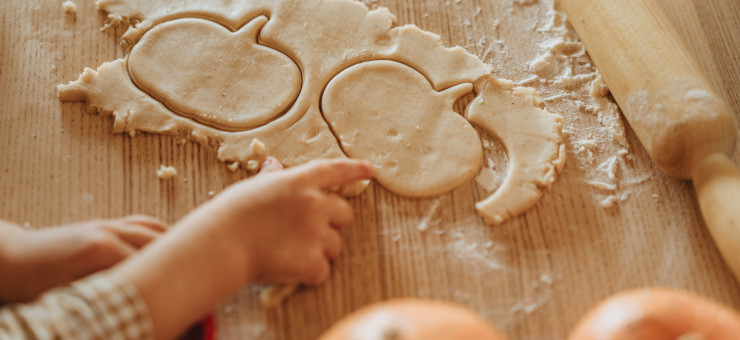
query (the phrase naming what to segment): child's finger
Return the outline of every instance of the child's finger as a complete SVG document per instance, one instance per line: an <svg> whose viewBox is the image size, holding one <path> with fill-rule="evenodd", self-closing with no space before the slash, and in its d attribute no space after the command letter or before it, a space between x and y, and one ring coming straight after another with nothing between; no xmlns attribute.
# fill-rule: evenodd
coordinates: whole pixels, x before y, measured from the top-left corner
<svg viewBox="0 0 740 340"><path fill-rule="evenodd" d="M167 231L166 224L157 218L145 215L133 215L121 219L124 223L141 225L160 233Z"/></svg>
<svg viewBox="0 0 740 340"><path fill-rule="evenodd" d="M329 190L335 187L345 185L360 180L370 179L373 175L373 169L371 165L364 161L348 159L335 159L331 160L322 160L313 162L306 165L302 170L300 175L306 183L310 183L317 186L321 189Z"/></svg>
<svg viewBox="0 0 740 340"><path fill-rule="evenodd" d="M335 194L329 194L327 200L328 201L327 206L330 222L333 227L340 229L353 223L354 221L354 210L347 200Z"/></svg>
<svg viewBox="0 0 740 340"><path fill-rule="evenodd" d="M137 249L140 249L162 234L154 231L147 227L136 224L119 224L113 223L104 225L105 229L115 234L118 238Z"/></svg>
<svg viewBox="0 0 740 340"><path fill-rule="evenodd" d="M277 171L284 169L284 166L276 159L272 157L269 157L263 161L260 166L260 169L259 174L272 172Z"/></svg>

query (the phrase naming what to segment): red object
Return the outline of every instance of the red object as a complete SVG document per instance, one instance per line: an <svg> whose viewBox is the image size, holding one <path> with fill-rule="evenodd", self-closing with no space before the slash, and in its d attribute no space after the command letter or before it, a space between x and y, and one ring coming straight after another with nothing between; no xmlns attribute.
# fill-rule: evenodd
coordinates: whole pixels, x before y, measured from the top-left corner
<svg viewBox="0 0 740 340"><path fill-rule="evenodd" d="M215 321L213 315L210 315L204 319L201 323L202 333L202 340L215 340L217 337L216 326Z"/></svg>

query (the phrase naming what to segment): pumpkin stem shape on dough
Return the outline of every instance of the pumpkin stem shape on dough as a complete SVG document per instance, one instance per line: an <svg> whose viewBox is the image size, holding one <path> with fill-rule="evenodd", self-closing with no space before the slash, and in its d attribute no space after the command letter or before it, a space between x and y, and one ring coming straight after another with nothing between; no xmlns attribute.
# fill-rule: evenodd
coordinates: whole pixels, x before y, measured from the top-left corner
<svg viewBox="0 0 740 340"><path fill-rule="evenodd" d="M322 97L322 112L348 157L366 159L374 165L378 182L397 194L412 197L422 197L442 194L459 186L477 174L481 167L483 151L479 136L471 124L453 110L453 105L457 99L473 90L472 84L462 84L441 92L435 91L427 78L416 70L399 62L382 60L359 63L339 73L328 85Z"/></svg>
<svg viewBox="0 0 740 340"><path fill-rule="evenodd" d="M281 52L258 44L257 39L260 30L269 20L264 16L259 16L235 32L231 32L225 27L209 20L190 18L173 20L159 25L148 31L132 50L128 58L128 68L131 79L141 89L175 113L216 129L227 131L243 131L266 124L287 111L297 98L301 88L302 78L300 69L293 60Z"/></svg>

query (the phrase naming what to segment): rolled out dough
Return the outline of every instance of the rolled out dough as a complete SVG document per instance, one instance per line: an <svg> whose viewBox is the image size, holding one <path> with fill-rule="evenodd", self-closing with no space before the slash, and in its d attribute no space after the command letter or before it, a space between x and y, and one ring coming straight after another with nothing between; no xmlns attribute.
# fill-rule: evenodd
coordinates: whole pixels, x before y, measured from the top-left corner
<svg viewBox="0 0 740 340"><path fill-rule="evenodd" d="M363 157L374 163L378 181L390 190L407 196L427 196L441 194L473 178L480 169L482 148L470 121L500 138L511 159L509 174L498 193L477 205L479 211L490 223L499 223L530 208L554 180L564 161L560 117L543 110L539 97L530 89L515 88L507 81L494 78L490 67L460 47L446 48L440 43L440 37L413 26L395 26L395 17L383 8L369 11L363 4L349 0L215 0L206 2L197 0L98 0L98 8L108 13L112 23L135 24L123 35L123 43L133 49L128 57L104 64L96 70L86 69L77 80L57 88L63 101L87 101L91 110L115 116L114 131L134 134L138 131L186 136L218 150L219 160L239 163L243 168L269 153L290 166L318 158ZM476 98L463 119L449 109L456 98L476 87ZM265 149L256 153L249 145L255 138L264 143Z"/></svg>

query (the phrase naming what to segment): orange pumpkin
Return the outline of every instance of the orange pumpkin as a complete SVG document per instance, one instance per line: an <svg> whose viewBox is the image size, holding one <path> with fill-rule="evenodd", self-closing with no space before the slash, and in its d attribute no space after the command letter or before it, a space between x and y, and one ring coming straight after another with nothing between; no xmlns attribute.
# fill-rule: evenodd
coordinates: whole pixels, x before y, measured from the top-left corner
<svg viewBox="0 0 740 340"><path fill-rule="evenodd" d="M506 338L491 325L468 309L451 303L408 299L385 302L372 305L355 312L338 323L320 337L319 340L505 340Z"/></svg>
<svg viewBox="0 0 740 340"><path fill-rule="evenodd" d="M723 340L740 339L740 314L729 308L706 298L691 293L665 288L651 288L630 291L619 294L603 302L584 317L571 333L569 340Z"/></svg>

